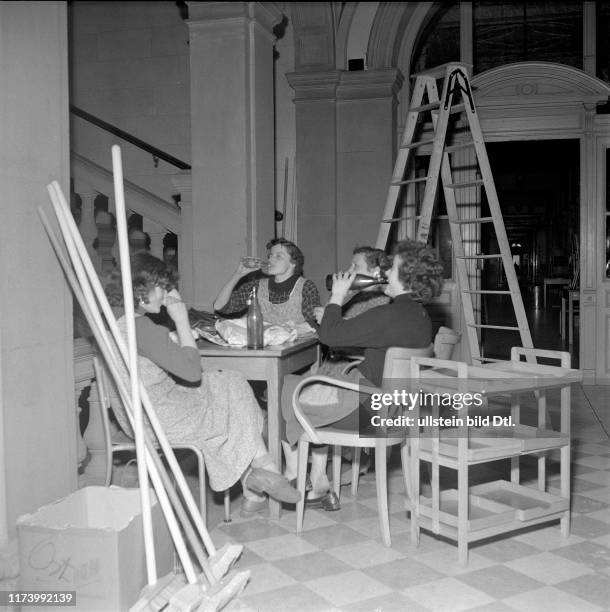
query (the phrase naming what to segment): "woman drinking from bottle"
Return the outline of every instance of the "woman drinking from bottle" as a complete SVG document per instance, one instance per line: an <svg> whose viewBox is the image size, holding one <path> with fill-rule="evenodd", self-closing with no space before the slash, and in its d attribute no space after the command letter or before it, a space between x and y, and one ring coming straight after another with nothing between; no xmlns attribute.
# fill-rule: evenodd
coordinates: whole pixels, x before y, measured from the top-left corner
<svg viewBox="0 0 610 612"><path fill-rule="evenodd" d="M265 323L284 324L290 321L296 325L307 323L315 323L314 309L320 305L318 290L313 282L303 277L304 256L299 248L293 243L283 238L276 238L267 243L268 262L262 274L260 266L255 269L247 267L242 260L234 273L220 291L214 302L214 308L221 314L235 314L244 312L253 286L258 286L258 299Z"/></svg>
<svg viewBox="0 0 610 612"><path fill-rule="evenodd" d="M432 323L423 305L441 292L442 283L442 267L435 252L429 246L413 241L403 241L396 245L391 269L387 276L388 283L384 292L394 301L369 310L351 319L342 318L342 309L356 273L347 272L334 274L331 297L324 313L318 333L321 342L330 346L359 346L364 348L364 359L349 374L336 377L354 382L369 381L377 386L381 383L386 350L391 346L410 348L425 348L432 342ZM325 387L320 384L311 386L312 391L309 395L306 390L301 394L302 406L312 424L317 427L328 425L353 430L358 428L359 396L357 392L339 389L332 400L317 398L315 387ZM289 480L296 475L297 459L295 446L303 431L294 414L292 403L292 393L302 378L298 376L286 376L282 392L282 410L286 423L286 439L283 443L287 467L285 475ZM329 485L326 475L326 456L323 452L317 460L313 454L310 478L314 488L308 498L319 502L324 509L337 510L337 501L328 491Z"/></svg>

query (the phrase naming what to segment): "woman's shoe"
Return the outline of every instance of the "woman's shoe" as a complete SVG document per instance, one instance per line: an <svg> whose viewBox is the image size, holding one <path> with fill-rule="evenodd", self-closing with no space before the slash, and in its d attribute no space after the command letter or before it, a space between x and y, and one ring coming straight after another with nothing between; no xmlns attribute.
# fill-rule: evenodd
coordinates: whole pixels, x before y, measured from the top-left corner
<svg viewBox="0 0 610 612"><path fill-rule="evenodd" d="M319 497L306 499L305 503L306 507L314 509L319 508L328 511L337 511L341 509L339 500L337 496L332 490Z"/></svg>
<svg viewBox="0 0 610 612"><path fill-rule="evenodd" d="M277 501L294 504L300 500L301 496L299 492L291 486L288 480L278 473L260 468L252 468L245 482L246 487L255 493L260 494L264 493Z"/></svg>
<svg viewBox="0 0 610 612"><path fill-rule="evenodd" d="M266 499L262 500L255 500L244 497L241 505L240 512L241 516L246 517L252 516L254 514L265 510L268 506L268 502Z"/></svg>
<svg viewBox="0 0 610 612"><path fill-rule="evenodd" d="M353 467L351 463L342 468L341 477L341 486L351 485L352 481L352 475ZM364 454L361 458L360 466L359 471L359 476L363 476L367 474L370 470L372 466L371 458L368 454Z"/></svg>

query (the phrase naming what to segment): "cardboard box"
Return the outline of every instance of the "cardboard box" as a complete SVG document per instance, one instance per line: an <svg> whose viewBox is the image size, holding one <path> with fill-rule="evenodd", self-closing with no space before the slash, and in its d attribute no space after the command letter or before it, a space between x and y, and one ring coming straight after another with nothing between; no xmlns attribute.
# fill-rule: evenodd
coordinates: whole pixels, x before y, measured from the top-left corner
<svg viewBox="0 0 610 612"><path fill-rule="evenodd" d="M25 590L76 591L76 610L111 611L127 610L137 599L147 580L139 489L127 489L116 487L86 487L31 514L21 516L17 521L20 563L20 589ZM173 546L159 505L154 499L152 511L153 532L155 537L157 573L159 577L171 572L173 565Z"/></svg>

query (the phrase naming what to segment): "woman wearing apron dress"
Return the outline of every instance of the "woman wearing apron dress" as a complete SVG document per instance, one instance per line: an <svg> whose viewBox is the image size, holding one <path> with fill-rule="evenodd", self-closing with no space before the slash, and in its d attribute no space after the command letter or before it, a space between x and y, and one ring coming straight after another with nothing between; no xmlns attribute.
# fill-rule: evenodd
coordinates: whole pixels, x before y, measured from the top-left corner
<svg viewBox="0 0 610 612"><path fill-rule="evenodd" d="M300 249L293 243L283 238L277 238L267 243L268 260L264 277L259 268L254 269L246 267L241 260L235 272L221 290L214 302L214 308L221 314L230 314L245 313L249 296L254 285L258 286L258 298L264 321L273 324L284 324L291 322L296 325L307 323L315 325L314 309L320 305L320 298L315 284L302 276L303 271L304 257Z"/></svg>

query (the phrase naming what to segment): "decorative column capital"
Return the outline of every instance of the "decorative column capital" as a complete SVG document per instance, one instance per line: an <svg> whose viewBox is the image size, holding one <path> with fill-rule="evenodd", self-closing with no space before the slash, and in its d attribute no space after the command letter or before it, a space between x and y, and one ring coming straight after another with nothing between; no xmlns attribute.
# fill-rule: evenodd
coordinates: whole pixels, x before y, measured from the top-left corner
<svg viewBox="0 0 610 612"><path fill-rule="evenodd" d="M337 90L337 99L347 100L358 99L395 98L401 89L404 82L404 78L400 70L395 68L348 72L341 73L340 80Z"/></svg>
<svg viewBox="0 0 610 612"><path fill-rule="evenodd" d="M219 26L222 31L217 33L222 34L227 28L238 29L251 22L256 23L274 44L275 36L272 29L282 20L283 14L274 2L198 2L188 1L189 17L187 21L191 37L197 36L200 31L205 30L207 35L210 30L219 31Z"/></svg>
<svg viewBox="0 0 610 612"><path fill-rule="evenodd" d="M335 70L330 71L316 72L294 72L286 75L288 82L295 92L294 101L332 100L336 99L336 92L341 76L341 71Z"/></svg>

